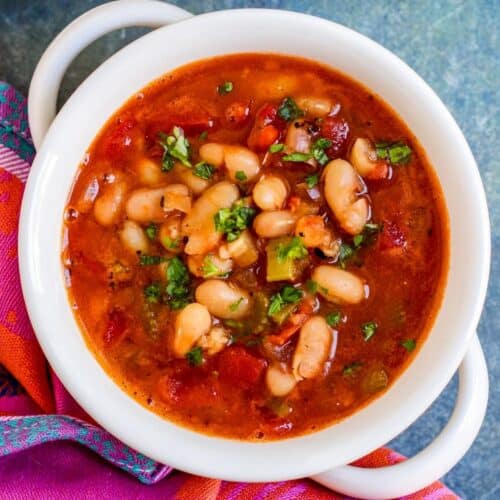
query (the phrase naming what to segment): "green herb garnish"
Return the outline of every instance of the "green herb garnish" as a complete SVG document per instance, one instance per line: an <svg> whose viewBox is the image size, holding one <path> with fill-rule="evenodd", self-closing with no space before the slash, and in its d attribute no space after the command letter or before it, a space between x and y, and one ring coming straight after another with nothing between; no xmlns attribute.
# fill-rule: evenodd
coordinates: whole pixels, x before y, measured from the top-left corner
<svg viewBox="0 0 500 500"><path fill-rule="evenodd" d="M204 130L206 131L201 132L199 135L199 140L201 141L205 141L207 139L208 135L208 131Z"/></svg>
<svg viewBox="0 0 500 500"><path fill-rule="evenodd" d="M325 148L326 149L332 146L332 141L324 138L319 138L314 144L311 150L312 157L316 159L320 165L324 166L329 160L329 158L325 152Z"/></svg>
<svg viewBox="0 0 500 500"><path fill-rule="evenodd" d="M160 285L156 283L151 283L145 287L143 292L145 298L147 302L152 303L158 303L161 295L161 292Z"/></svg>
<svg viewBox="0 0 500 500"><path fill-rule="evenodd" d="M221 209L215 214L214 219L216 230L226 235L227 241L230 242L235 240L240 236L241 232L249 226L256 213L254 208L246 206L241 201L234 204L232 208L225 208Z"/></svg>
<svg viewBox="0 0 500 500"><path fill-rule="evenodd" d="M283 119L287 121L292 121L300 117L304 116L304 111L300 109L293 99L289 97L286 97L279 106L278 111L278 115Z"/></svg>
<svg viewBox="0 0 500 500"><path fill-rule="evenodd" d="M272 316L276 314L287 304L292 304L296 303L302 299L304 293L300 290L290 285L285 285L279 292L271 297L270 304L268 310L268 315Z"/></svg>
<svg viewBox="0 0 500 500"><path fill-rule="evenodd" d="M278 144L273 144L270 146L269 147L269 152L272 153L276 153L280 152L284 150L285 145L281 143L276 143Z"/></svg>
<svg viewBox="0 0 500 500"><path fill-rule="evenodd" d="M191 366L198 366L202 364L203 360L203 353L202 348L198 346L192 349L188 352L186 354L186 358L188 362Z"/></svg>
<svg viewBox="0 0 500 500"><path fill-rule="evenodd" d="M306 162L314 157L312 155L311 153L306 153L297 152L289 154L288 154L282 157L284 161L297 162Z"/></svg>
<svg viewBox="0 0 500 500"><path fill-rule="evenodd" d="M345 269L347 261L352 258L355 254L356 253L353 247L352 248L349 244L343 243L340 246L339 254L338 259L339 264L342 269Z"/></svg>
<svg viewBox="0 0 500 500"><path fill-rule="evenodd" d="M335 311L337 312L330 313L327 315L325 319L329 326L334 327L338 325L340 323L341 319L341 314L339 311Z"/></svg>
<svg viewBox="0 0 500 500"><path fill-rule="evenodd" d="M203 161L196 164L193 169L193 174L203 179L207 180L211 178L216 170L216 168L208 163Z"/></svg>
<svg viewBox="0 0 500 500"><path fill-rule="evenodd" d="M361 368L362 364L363 363L358 362L354 362L345 366L343 370L343 376L348 377L354 376L359 369Z"/></svg>
<svg viewBox="0 0 500 500"><path fill-rule="evenodd" d="M169 237L164 237L162 241L162 242L166 248L171 249L175 249L179 247L180 241L179 239L172 239Z"/></svg>
<svg viewBox="0 0 500 500"><path fill-rule="evenodd" d="M294 236L291 241L287 244L280 243L277 249L277 259L279 263L289 259L294 260L300 259L306 257L308 254L307 248L304 245L300 237Z"/></svg>
<svg viewBox="0 0 500 500"><path fill-rule="evenodd" d="M361 325L361 330L365 341L367 341L371 339L375 334L378 328L378 326L376 322L372 321L368 322Z"/></svg>
<svg viewBox="0 0 500 500"><path fill-rule="evenodd" d="M243 182L247 180L247 176L244 171L236 171L235 176L236 180Z"/></svg>
<svg viewBox="0 0 500 500"><path fill-rule="evenodd" d="M318 283L312 280L308 280L306 283L306 288L307 288L309 292L314 294L316 293L318 289Z"/></svg>
<svg viewBox="0 0 500 500"><path fill-rule="evenodd" d="M157 265L167 260L166 257L157 255L146 255L144 254L139 256L139 264L144 266L151 265Z"/></svg>
<svg viewBox="0 0 500 500"><path fill-rule="evenodd" d="M308 188L310 189L314 187L318 184L319 180L319 174L312 174L305 177L305 182Z"/></svg>
<svg viewBox="0 0 500 500"><path fill-rule="evenodd" d="M183 129L175 125L172 130L172 134L168 135L161 133L159 135L160 139L159 143L164 149L162 160L162 171L169 171L173 168L176 159L184 165L191 168L190 157L190 146L189 141L185 138Z"/></svg>
<svg viewBox="0 0 500 500"><path fill-rule="evenodd" d="M166 272L167 280L166 292L168 295L168 302L172 310L173 309L180 309L186 306L189 301L188 299L189 295L189 284L190 282L188 269L182 261L177 257L175 257L171 259L170 258Z"/></svg>
<svg viewBox="0 0 500 500"><path fill-rule="evenodd" d="M229 307L230 311L233 312L237 311L237 310L242 302L243 302L244 298L242 297L240 297L236 302L232 303Z"/></svg>
<svg viewBox="0 0 500 500"><path fill-rule="evenodd" d="M230 81L225 81L225 82L217 87L218 94L221 95L225 95L233 91L233 83Z"/></svg>
<svg viewBox="0 0 500 500"><path fill-rule="evenodd" d="M402 341L401 344L408 352L412 352L415 349L416 345L416 341L413 339L407 339L409 340Z"/></svg>
<svg viewBox="0 0 500 500"><path fill-rule="evenodd" d="M203 264L201 269L204 278L217 277L224 277L229 273L222 272L214 263L211 257L208 255L203 259Z"/></svg>
<svg viewBox="0 0 500 500"><path fill-rule="evenodd" d="M384 142L380 142L375 144L376 151L378 159L388 160L390 163L395 165L400 164L407 164L411 159L412 151L410 147L404 143L400 141L394 143Z"/></svg>
<svg viewBox="0 0 500 500"><path fill-rule="evenodd" d="M151 223L146 227L145 232L148 238L153 241L154 239L155 241L158 231L158 227L155 223Z"/></svg>

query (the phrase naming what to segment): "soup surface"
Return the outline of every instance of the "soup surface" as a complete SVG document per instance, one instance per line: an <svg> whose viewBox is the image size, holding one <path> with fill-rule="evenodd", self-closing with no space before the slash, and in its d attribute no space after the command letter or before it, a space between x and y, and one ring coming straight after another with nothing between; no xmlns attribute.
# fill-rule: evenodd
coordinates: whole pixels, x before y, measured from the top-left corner
<svg viewBox="0 0 500 500"><path fill-rule="evenodd" d="M90 347L112 378L146 407L172 421L204 433L249 440L276 439L312 432L351 414L386 389L396 379L425 338L440 301L448 263L447 220L440 188L417 140L393 110L364 87L337 72L310 61L278 55L246 54L211 59L188 65L166 75L131 98L107 123L88 151L77 176L66 208L62 256L70 300Z"/></svg>

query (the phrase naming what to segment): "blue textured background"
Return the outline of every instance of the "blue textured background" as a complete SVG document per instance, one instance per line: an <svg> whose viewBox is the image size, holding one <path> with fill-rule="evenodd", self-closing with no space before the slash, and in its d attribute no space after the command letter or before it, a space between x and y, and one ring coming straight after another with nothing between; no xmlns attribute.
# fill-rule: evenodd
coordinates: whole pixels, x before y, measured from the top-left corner
<svg viewBox="0 0 500 500"><path fill-rule="evenodd" d="M445 478L446 483L465 499L500 499L500 413L499 366L500 356L498 332L500 325L498 310L500 296L499 275L500 225L499 95L500 73L499 66L500 48L497 35L500 24L500 0L378 1L355 0L350 2L333 0L302 1L298 0L207 0L172 1L194 13L237 7L266 7L302 11L336 21L363 33L395 52L422 76L438 94L449 108L467 137L481 171L488 198L492 228L493 259L488 298L479 329L479 335L485 351L490 373L490 399L487 417L478 438L466 456ZM0 78L13 84L26 94L32 72L41 53L55 35L76 16L102 2L91 0L57 0L38 2L23 0L0 0ZM411 428L390 444L400 452L411 455L429 443L446 422L453 406L457 381L453 381L437 401ZM144 31L140 29L130 29L111 34L95 43L76 59L66 77L61 94L61 101L65 100L76 86L99 62ZM453 343L453 331L449 340Z"/></svg>

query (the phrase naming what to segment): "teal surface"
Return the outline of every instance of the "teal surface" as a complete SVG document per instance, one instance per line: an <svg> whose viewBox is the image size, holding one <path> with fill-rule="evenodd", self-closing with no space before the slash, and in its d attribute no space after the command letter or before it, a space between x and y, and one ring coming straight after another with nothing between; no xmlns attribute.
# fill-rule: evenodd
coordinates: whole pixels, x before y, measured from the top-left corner
<svg viewBox="0 0 500 500"><path fill-rule="evenodd" d="M500 76L498 31L500 26L500 1L475 0L405 1L352 1L320 0L316 1L282 0L243 1L231 0L191 0L172 2L195 13L231 8L250 7L266 7L300 11L330 19L363 33L397 54L428 82L449 108L468 140L479 166L487 194L491 218L493 258L488 298L479 328L479 334L487 359L490 375L490 400L486 419L478 438L466 456L445 478L445 482L465 499L500 499L500 376L500 316L499 312L500 286L498 278L500 271L500 146L499 142ZM23 0L0 0L0 78L13 84L26 94L31 75L38 59L50 40L73 18L101 2L90 0L58 0L39 2ZM407 455L412 455L429 443L446 422L452 410L457 382L453 381L431 408L408 430L391 443L394 448ZM130 29L111 34L91 46L73 64L64 82L60 101L65 100L82 79L101 61L144 31L140 29ZM449 340L453 343L453 331Z"/></svg>

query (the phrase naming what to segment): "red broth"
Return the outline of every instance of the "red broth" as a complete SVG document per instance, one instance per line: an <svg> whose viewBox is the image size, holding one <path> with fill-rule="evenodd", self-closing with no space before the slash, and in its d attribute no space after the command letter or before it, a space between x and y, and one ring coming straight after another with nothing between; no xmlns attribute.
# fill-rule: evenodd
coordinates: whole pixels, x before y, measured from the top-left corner
<svg viewBox="0 0 500 500"><path fill-rule="evenodd" d="M448 266L448 226L442 191L418 140L388 105L360 84L334 70L310 61L278 55L243 54L221 57L190 64L160 78L131 98L99 132L78 172L67 206L62 257L68 281L69 298L89 347L112 378L131 396L166 419L203 433L247 440L269 440L294 436L321 429L355 412L387 389L402 372L426 338L440 304Z"/></svg>

